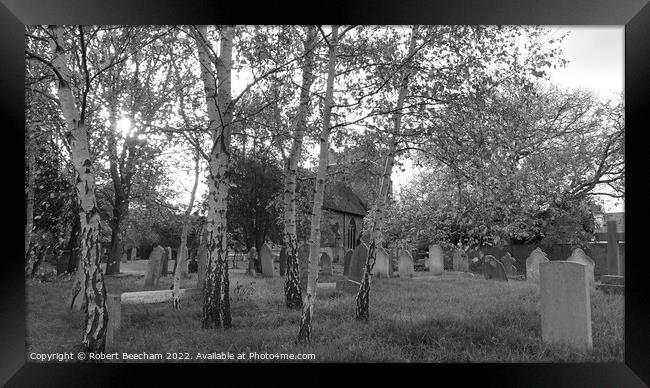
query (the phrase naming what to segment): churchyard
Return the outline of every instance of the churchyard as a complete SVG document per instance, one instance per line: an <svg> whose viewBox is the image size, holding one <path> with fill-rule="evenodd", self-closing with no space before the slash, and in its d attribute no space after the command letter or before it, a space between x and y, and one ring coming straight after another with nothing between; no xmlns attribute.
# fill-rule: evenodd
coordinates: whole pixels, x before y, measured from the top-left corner
<svg viewBox="0 0 650 388"><path fill-rule="evenodd" d="M197 353L229 352L288 353L314 353L318 362L372 362L377 361L412 362L624 362L624 295L590 289L592 348L584 351L572 346L547 343L544 338L539 282L511 279L507 281L486 280L484 274L447 270L437 277L428 271L414 271L412 277L399 278L397 269L391 278L373 277L371 319L367 324L354 320L356 288L319 290L312 345L294 343L301 312L286 310L283 291L285 278L278 275L278 262L273 277L245 275L245 264L240 262L237 269L230 269L230 281L233 327L226 331L205 332L200 325L202 298L198 294L182 300L181 310L173 310L170 302L122 306L121 326L116 347L118 352L149 353L186 352L193 356ZM70 352L78 346L84 313L66 309L71 282L62 278L54 282L43 283L32 281L27 282L27 352ZM107 293L143 291L145 278L142 273L147 259L122 264L125 276L106 276ZM319 284L346 280L342 263L332 263L332 275L319 276ZM173 276L161 276L157 286L157 290L169 290ZM181 288L195 288L197 275L193 273L181 283ZM561 309L553 307L552 312L563 313Z"/></svg>

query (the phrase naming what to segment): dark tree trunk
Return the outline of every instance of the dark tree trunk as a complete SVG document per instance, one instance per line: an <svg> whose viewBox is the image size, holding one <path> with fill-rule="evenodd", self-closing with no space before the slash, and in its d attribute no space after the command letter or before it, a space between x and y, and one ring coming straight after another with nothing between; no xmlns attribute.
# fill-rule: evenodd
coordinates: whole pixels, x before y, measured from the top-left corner
<svg viewBox="0 0 650 388"><path fill-rule="evenodd" d="M69 257L66 273L70 274L74 273L77 269L78 265L78 255L77 255L79 248L78 240L80 229L80 225L79 218L77 215L73 220L72 228L70 238L67 245L66 249L70 252Z"/></svg>

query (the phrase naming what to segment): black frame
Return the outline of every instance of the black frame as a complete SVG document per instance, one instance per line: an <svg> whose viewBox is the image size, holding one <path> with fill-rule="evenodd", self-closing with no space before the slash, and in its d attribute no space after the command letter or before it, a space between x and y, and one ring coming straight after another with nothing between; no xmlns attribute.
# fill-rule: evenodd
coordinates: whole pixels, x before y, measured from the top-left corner
<svg viewBox="0 0 650 388"><path fill-rule="evenodd" d="M637 210L628 213L627 224L649 219L640 199L643 186L643 149L635 154L633 149L645 145L640 141L650 109L650 7L645 0L563 0L529 1L513 0L491 1L455 0L451 2L396 1L307 3L281 4L269 1L263 3L207 1L193 3L173 0L124 0L112 1L82 0L2 0L0 7L0 34L2 66L0 73L0 105L3 111L4 141L22 145L24 125L23 77L24 73L23 33L25 24L283 24L321 23L402 24L506 24L587 25L625 25L625 92L626 104L627 170L634 178L627 183L626 206ZM435 384L443 376L453 378L453 384L475 382L488 386L551 387L629 387L650 384L650 310L645 301L649 260L639 253L641 227L628 227L628 259L626 263L625 363L555 364L481 364L405 365L407 371L398 371L401 376L413 375ZM2 290L0 345L0 383L12 386L35 385L114 385L123 380L132 382L134 377L120 372L137 370L140 376L156 375L165 379L169 373L177 373L174 368L162 373L151 373L148 365L138 364L65 365L25 363L25 290L22 269L22 245L14 243L23 239L22 230L15 225L24 217L19 206L9 206L4 209L17 213L5 216L5 241L11 249L1 258L5 275L0 283ZM16 188L5 193L5 204L21 203L19 185L24 173L14 166L3 171ZM397 372L370 371L368 365L337 365L336 374L349 367L344 380L349 381L350 374L360 377L384 377ZM243 364L227 370L219 364L202 369L211 375L209 384L221 382L215 378L223 372L248 383L251 374L242 374ZM280 383L287 374L293 375L296 365L284 370L282 365L273 365L272 369L259 377ZM17 146L4 150L5 166L15 165L21 151ZM304 12L301 16L290 16L291 9ZM310 371L318 381L318 372L310 367ZM196 377L197 370L193 366L191 376ZM309 385L299 378L296 384Z"/></svg>

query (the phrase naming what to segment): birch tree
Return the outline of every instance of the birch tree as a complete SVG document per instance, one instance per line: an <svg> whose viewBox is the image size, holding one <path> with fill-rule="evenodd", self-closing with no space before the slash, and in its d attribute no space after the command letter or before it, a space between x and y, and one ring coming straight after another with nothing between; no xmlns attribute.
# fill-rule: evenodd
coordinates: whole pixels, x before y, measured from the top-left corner
<svg viewBox="0 0 650 388"><path fill-rule="evenodd" d="M374 207L371 212L373 216L372 221L372 229L371 242L363 276L356 298L356 320L368 321L369 313L370 276L376 260L376 253L377 247L381 247L382 237L383 218L386 205L388 198L388 190L391 178L398 141L400 136L404 102L407 94L408 82L411 72L409 66L404 66L398 90L398 96L392 119L393 123L392 136L389 146L389 150L385 162L383 174L380 181L380 187L377 200ZM407 57L403 60L406 62L410 60L415 51L417 26L413 26L411 32Z"/></svg>
<svg viewBox="0 0 650 388"><path fill-rule="evenodd" d="M322 127L320 138L319 160L314 192L313 208L311 218L311 230L308 242L310 249L308 264L308 280L306 293L303 297L303 304L298 341L304 341L311 342L313 313L316 300L320 250L322 208L325 182L327 171L329 151L329 139L331 128L331 114L333 102L333 92L337 58L338 26L334 25L329 38L326 42L329 48L328 57L327 77L322 120Z"/></svg>
<svg viewBox="0 0 650 388"><path fill-rule="evenodd" d="M203 287L204 297L202 323L204 329L215 327L226 328L231 327L231 322L227 252L227 221L226 217L229 182L229 170L232 110L231 79L234 26L222 26L220 30L220 51L217 59L208 42L207 26L196 27L199 60L201 67L201 75L204 86L209 124L213 145L209 155L208 198L208 211L206 223L206 234L208 253L207 272ZM212 66L215 61L216 77Z"/></svg>
<svg viewBox="0 0 650 388"><path fill-rule="evenodd" d="M80 232L79 236L81 270L83 274L85 303L86 307L85 323L82 339L82 352L104 352L106 327L108 320L108 315L106 307L106 290L104 284L103 274L99 263L101 250L100 235L100 217L95 196L95 170L89 150L88 129L85 123L84 111L78 109L71 87L71 79L72 75L67 63L67 47L62 26L49 26L50 43L53 57L51 61L52 68L57 78L57 93L66 124L67 137L76 174L77 199L79 206Z"/></svg>
<svg viewBox="0 0 650 388"><path fill-rule="evenodd" d="M299 105L293 135L293 141L290 155L285 167L284 186L284 234L283 238L287 257L287 276L284 288L287 308L298 308L302 306L302 298L299 277L299 264L297 254L296 211L296 189L297 167L301 158L303 138L306 130L306 122L309 109L310 91L314 78L314 54L317 32L315 26L309 26L307 30L307 36L304 42L304 55L302 67L302 79Z"/></svg>

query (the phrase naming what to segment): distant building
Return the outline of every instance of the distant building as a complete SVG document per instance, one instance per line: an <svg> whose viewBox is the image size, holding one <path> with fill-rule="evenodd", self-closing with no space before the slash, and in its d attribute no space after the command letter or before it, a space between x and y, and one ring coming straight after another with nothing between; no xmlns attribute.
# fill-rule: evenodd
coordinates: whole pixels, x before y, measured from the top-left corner
<svg viewBox="0 0 650 388"><path fill-rule="evenodd" d="M323 216L321 222L321 247L344 247L349 249L353 249L357 246L363 226L363 218L369 213L365 203L361 198L355 194L349 186L342 182L335 182L326 184L322 209L323 209Z"/></svg>

